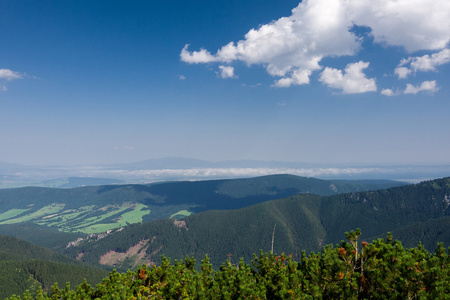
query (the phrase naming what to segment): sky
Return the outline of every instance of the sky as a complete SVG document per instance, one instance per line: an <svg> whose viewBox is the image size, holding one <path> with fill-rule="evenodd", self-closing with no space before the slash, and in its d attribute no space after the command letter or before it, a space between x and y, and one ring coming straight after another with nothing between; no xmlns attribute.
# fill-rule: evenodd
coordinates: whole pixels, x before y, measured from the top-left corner
<svg viewBox="0 0 450 300"><path fill-rule="evenodd" d="M450 0L312 0L184 1L103 1L71 0L63 1L1 0L0 8L0 161L30 165L73 165L123 163L163 157L187 157L215 161L244 159L290 161L315 163L418 164L450 163Z"/></svg>

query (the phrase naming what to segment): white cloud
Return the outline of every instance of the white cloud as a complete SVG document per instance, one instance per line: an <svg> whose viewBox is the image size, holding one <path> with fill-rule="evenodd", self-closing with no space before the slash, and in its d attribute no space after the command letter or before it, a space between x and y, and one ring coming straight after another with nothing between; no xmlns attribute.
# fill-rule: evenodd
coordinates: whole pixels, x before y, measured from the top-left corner
<svg viewBox="0 0 450 300"><path fill-rule="evenodd" d="M221 65L220 67L219 65L220 72L217 74L222 78L234 78L236 77L234 73L234 68L230 66L225 66Z"/></svg>
<svg viewBox="0 0 450 300"><path fill-rule="evenodd" d="M194 64L201 63L205 63L217 61L217 59L213 56L206 50L204 49L199 50L201 51L188 52L187 49L189 45L187 44L182 50L181 54L180 55L182 61L189 63L196 63Z"/></svg>
<svg viewBox="0 0 450 300"><path fill-rule="evenodd" d="M22 76L20 73L7 69L0 69L0 79L4 79L8 80L19 79L23 78L23 74Z"/></svg>
<svg viewBox="0 0 450 300"><path fill-rule="evenodd" d="M183 75L178 75L177 77L179 78L177 79L184 80L187 78Z"/></svg>
<svg viewBox="0 0 450 300"><path fill-rule="evenodd" d="M450 1L446 0L319 0L304 0L293 10L291 15L250 30L241 41L228 43L213 54L205 49L189 52L187 44L181 51L181 60L190 63L199 63L243 61L249 65L262 63L270 75L282 78L275 81L273 86L286 87L294 85L309 84L311 73L323 68L320 63L324 57L332 57L354 55L361 49L362 38L355 35L351 30L354 25L369 27L375 42L390 46L400 46L410 52L421 50L439 50L445 48L450 39ZM406 78L410 72L408 68L395 71L400 78ZM373 91L375 86L374 81L367 81L368 87L359 90ZM350 90L358 91L356 87ZM422 67L425 63L420 61Z"/></svg>
<svg viewBox="0 0 450 300"><path fill-rule="evenodd" d="M395 89L395 90L387 88L388 89L383 89L380 93L385 96L397 96L401 94L403 92L398 89Z"/></svg>
<svg viewBox="0 0 450 300"><path fill-rule="evenodd" d="M245 39L236 43L232 42L224 46L213 55L205 49L198 51L189 52L186 44L181 53L181 60L189 63L230 62L236 60L243 61L249 65L254 64L261 64L265 65L268 73L274 76L285 77L274 84L279 87L287 87L294 84L309 84L309 77L312 71L321 69L319 62L325 56L351 55L356 53L360 46L360 40L348 29L352 24L346 17L345 5L343 1L309 0L301 3L292 12L291 17L284 17L256 29L252 29L245 35Z"/></svg>
<svg viewBox="0 0 450 300"><path fill-rule="evenodd" d="M292 85L310 84L308 83L310 82L309 78L312 72L311 70L295 70L294 72L293 70L291 77L289 78L283 78L279 80L274 83L274 86L281 87L289 87Z"/></svg>
<svg viewBox="0 0 450 300"><path fill-rule="evenodd" d="M439 50L445 48L450 39L450 1L446 0L350 0L348 3L348 11L352 20L355 24L370 27L375 42L382 43L389 46L399 46L404 48L409 52L413 52L419 50Z"/></svg>
<svg viewBox="0 0 450 300"><path fill-rule="evenodd" d="M420 86L415 86L411 84L407 84L406 88L404 91L405 94L416 94L422 91L435 92L439 89L436 86L436 81L423 81Z"/></svg>
<svg viewBox="0 0 450 300"><path fill-rule="evenodd" d="M18 72L10 70L11 69L0 69L0 80L7 81L9 81L17 79L21 79L25 76ZM4 84L0 86L0 90L3 92L5 92L8 90L6 84L5 86Z"/></svg>
<svg viewBox="0 0 450 300"><path fill-rule="evenodd" d="M383 89L381 92L382 95L389 96L394 96L395 94L392 89Z"/></svg>
<svg viewBox="0 0 450 300"><path fill-rule="evenodd" d="M373 91L377 91L376 82L374 78L368 79L362 71L368 67L370 63L360 61L360 62L349 64L345 67L344 73L340 70L332 68L327 67L320 75L319 80L327 85L332 88L341 89L343 93L347 94L356 93L361 93Z"/></svg>
<svg viewBox="0 0 450 300"><path fill-rule="evenodd" d="M436 71L436 67L450 62L450 49L447 48L440 51L441 52L434 53L430 55L425 55L418 57L410 57L407 59L403 59L395 70L395 73L401 78L405 78L413 72L422 71ZM409 68L403 66L409 65Z"/></svg>
<svg viewBox="0 0 450 300"><path fill-rule="evenodd" d="M448 63L450 62L450 49L443 49L443 50L437 53L435 53L430 56L431 55L426 55L419 57L415 57L411 59L411 68L416 71L435 71L437 66Z"/></svg>
<svg viewBox="0 0 450 300"><path fill-rule="evenodd" d="M395 74L397 75L399 79L404 79L408 77L411 73L412 71L409 69L405 67L397 67L395 70Z"/></svg>

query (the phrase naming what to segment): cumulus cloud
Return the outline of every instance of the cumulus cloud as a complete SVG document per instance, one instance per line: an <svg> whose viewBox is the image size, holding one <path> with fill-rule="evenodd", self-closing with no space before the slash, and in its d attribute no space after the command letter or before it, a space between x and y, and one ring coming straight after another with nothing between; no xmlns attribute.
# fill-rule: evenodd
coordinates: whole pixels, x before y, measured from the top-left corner
<svg viewBox="0 0 450 300"><path fill-rule="evenodd" d="M7 69L0 69L0 79L4 79L9 80L19 79L23 78L23 74L22 76L19 72L17 72Z"/></svg>
<svg viewBox="0 0 450 300"><path fill-rule="evenodd" d="M234 78L236 77L234 73L234 68L230 66L225 66L221 65L219 66L220 72L217 74L222 78Z"/></svg>
<svg viewBox="0 0 450 300"><path fill-rule="evenodd" d="M182 50L180 56L182 61L193 64L200 63L243 61L248 65L257 64L264 65L269 74L280 78L273 83L277 87L289 87L293 85L309 84L311 73L323 69L320 63L324 57L333 57L354 55L360 50L363 38L356 35L352 30L355 25L368 27L375 42L388 46L399 46L410 52L421 50L442 50L450 40L450 1L444 0L332 0L304 0L293 10L291 15L250 30L241 41L228 43L219 49L214 54L203 48L197 51L189 51L187 44ZM429 60L435 60L433 64L447 54L443 52L440 57L411 61L412 68L423 68ZM406 78L412 70L400 65L396 73L401 78ZM374 82L367 82L366 92L374 90ZM331 72L329 68L325 75Z"/></svg>
<svg viewBox="0 0 450 300"><path fill-rule="evenodd" d="M381 92L382 95L389 96L393 96L397 94L391 89L383 89Z"/></svg>
<svg viewBox="0 0 450 300"><path fill-rule="evenodd" d="M190 63L229 62L237 60L244 61L249 65L256 64L261 64L265 65L268 73L274 76L285 77L276 82L275 86L286 87L296 84L309 84L309 77L312 71L321 69L319 62L325 56L351 55L356 53L360 46L360 40L348 29L351 25L351 21L346 18L345 2L341 1L314 0L301 2L298 7L293 9L291 17L284 17L256 29L252 29L245 35L245 39L236 43L231 42L221 48L213 55L205 49L189 52L187 44L181 51L181 60Z"/></svg>
<svg viewBox="0 0 450 300"><path fill-rule="evenodd" d="M418 70L421 71L435 71L437 66L450 62L450 49L443 49L443 50L437 53L432 54L431 56L429 55L425 55L421 57L416 57L412 59L411 60L411 68L416 71Z"/></svg>
<svg viewBox="0 0 450 300"><path fill-rule="evenodd" d="M5 81L9 81L17 79L21 79L25 76L24 75L18 72L10 70L11 69L0 69L0 80ZM4 84L0 86L0 90L3 92L5 92L8 90L6 86Z"/></svg>
<svg viewBox="0 0 450 300"><path fill-rule="evenodd" d="M424 71L424 72L429 71L437 71L436 67L450 62L450 49L447 48L431 55L425 55L418 57L410 57L401 61L399 65L395 70L395 74L396 73L400 79L406 77L413 72ZM409 68L404 66L409 65Z"/></svg>
<svg viewBox="0 0 450 300"><path fill-rule="evenodd" d="M401 46L409 52L421 50L439 50L445 48L450 39L450 1L443 0L351 0L348 3L348 8L349 18L357 25L366 26L372 29L370 33L373 37L375 42L382 43L388 46Z"/></svg>
<svg viewBox="0 0 450 300"><path fill-rule="evenodd" d="M407 84L406 88L404 91L405 94L416 94L422 91L435 92L439 89L437 87L436 85L436 81L423 81L420 86L415 86L411 84Z"/></svg>
<svg viewBox="0 0 450 300"><path fill-rule="evenodd" d="M178 75L177 77L179 78L177 79L184 80L187 78L183 75Z"/></svg>
<svg viewBox="0 0 450 300"><path fill-rule="evenodd" d="M332 88L341 89L343 93L347 94L356 93L361 93L373 91L377 91L376 83L375 79L371 78L372 79L367 78L362 71L368 67L370 63L361 61L353 64L348 64L343 72L337 69L326 67L320 75L319 80L327 85Z"/></svg>
<svg viewBox="0 0 450 300"><path fill-rule="evenodd" d="M217 59L209 53L206 49L202 49L199 51L190 52L187 50L189 45L187 44L182 50L181 54L180 55L182 61L193 64L201 63L205 63L217 61Z"/></svg>
<svg viewBox="0 0 450 300"><path fill-rule="evenodd" d="M400 67L400 66L395 69L395 73L398 77L400 79L404 79L408 77L411 73L412 71L409 69L405 67Z"/></svg>
<svg viewBox="0 0 450 300"><path fill-rule="evenodd" d="M294 70L292 73L291 77L285 78L283 78L279 80L274 83L274 86L279 87L289 87L292 85L296 85L309 84L310 81L309 78L312 72L311 70Z"/></svg>

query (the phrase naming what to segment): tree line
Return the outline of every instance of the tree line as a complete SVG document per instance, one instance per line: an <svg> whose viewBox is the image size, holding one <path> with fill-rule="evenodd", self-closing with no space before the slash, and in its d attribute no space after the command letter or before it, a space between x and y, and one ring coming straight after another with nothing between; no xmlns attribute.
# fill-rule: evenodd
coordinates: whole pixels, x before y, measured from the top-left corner
<svg viewBox="0 0 450 300"><path fill-rule="evenodd" d="M390 233L385 239L378 239L370 243L360 240L361 230L346 232L346 240L335 246L331 245L325 246L321 252L306 255L304 250L298 260L287 254L277 255L271 252L255 255L252 264L246 264L242 258L238 264L231 263L231 258L224 262L216 271L206 255L198 269L194 258L187 257L183 260L176 260L172 265L169 258L163 257L159 266L142 265L133 271L121 273L114 270L94 288L86 281L72 289L68 282L65 287L53 286L49 295L40 288L34 296L27 291L23 296L11 296L9 300L26 299L333 299L337 298L350 299L450 299L450 268L449 251L439 243L434 253L428 252L421 244L413 248L404 248L400 241L394 240Z"/></svg>

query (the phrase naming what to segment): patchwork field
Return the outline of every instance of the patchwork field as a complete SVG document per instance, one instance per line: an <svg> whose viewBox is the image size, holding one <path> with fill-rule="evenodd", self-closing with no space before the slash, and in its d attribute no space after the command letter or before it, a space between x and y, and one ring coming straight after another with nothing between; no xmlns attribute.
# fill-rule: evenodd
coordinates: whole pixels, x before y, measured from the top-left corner
<svg viewBox="0 0 450 300"><path fill-rule="evenodd" d="M43 207L37 211L29 212L29 209L12 209L0 214L0 225L20 223L32 221L37 224L57 228L61 231L69 232L98 233L121 227L135 223L142 222L144 216L150 214L151 210L144 204L132 203L124 203L120 205L114 205L98 206L94 205L81 207L78 209L72 209L64 210L65 204L54 203Z"/></svg>

